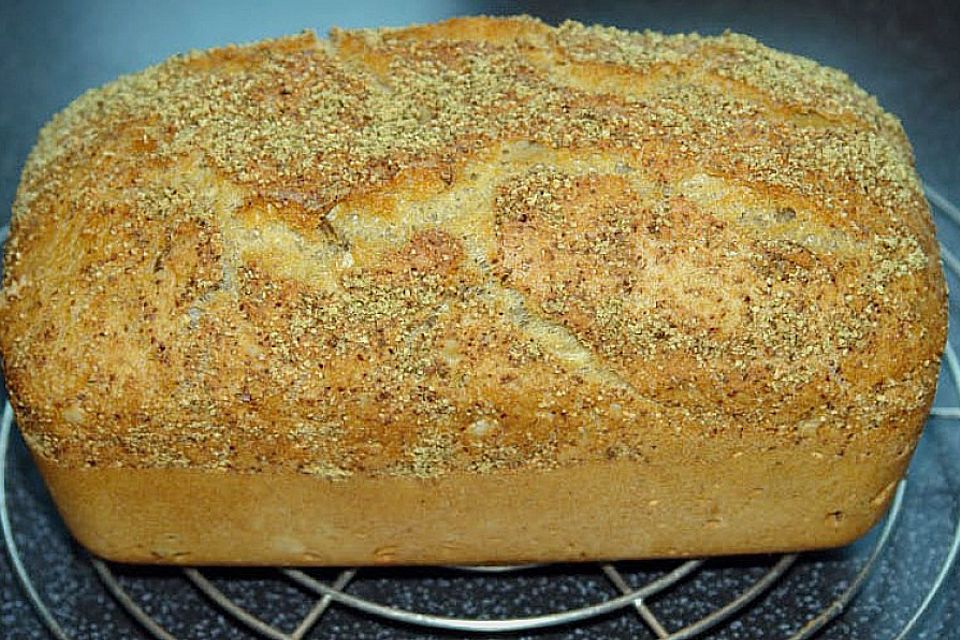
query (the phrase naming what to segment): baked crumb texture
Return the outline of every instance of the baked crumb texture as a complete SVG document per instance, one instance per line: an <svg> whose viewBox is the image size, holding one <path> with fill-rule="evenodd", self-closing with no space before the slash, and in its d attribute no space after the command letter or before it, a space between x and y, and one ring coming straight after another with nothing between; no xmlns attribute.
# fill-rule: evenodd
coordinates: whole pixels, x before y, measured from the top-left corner
<svg viewBox="0 0 960 640"><path fill-rule="evenodd" d="M660 463L700 456L752 454L801 444L806 455L836 458L854 450L904 462L931 403L945 336L945 288L931 221L901 124L843 74L736 34L668 36L567 23L554 28L531 18L476 17L411 28L332 32L327 41L308 34L180 56L82 95L44 128L24 171L13 214L0 307L0 348L18 422L35 453L64 467L178 468L297 472L336 479L354 475L431 477L456 472L560 468L608 459Z"/></svg>

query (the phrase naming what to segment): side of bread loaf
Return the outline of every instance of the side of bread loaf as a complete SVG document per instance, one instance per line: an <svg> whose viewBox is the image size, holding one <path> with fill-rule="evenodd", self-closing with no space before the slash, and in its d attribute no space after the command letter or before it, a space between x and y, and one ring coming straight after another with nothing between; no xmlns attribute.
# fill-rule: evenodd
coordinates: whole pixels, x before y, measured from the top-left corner
<svg viewBox="0 0 960 640"><path fill-rule="evenodd" d="M317 563L483 561L731 552L834 545L864 530L880 513L911 452L932 399L946 330L945 289L931 220L901 125L843 74L735 34L667 36L566 23L554 28L532 19L465 18L418 27L299 36L181 56L83 95L45 127L24 171L14 210L0 306L0 348L16 417L70 525L87 542L132 513L176 528L200 526L171 497L187 477L213 513L257 506L213 497L291 483L291 505L347 505L379 491L426 507L438 531L461 531L470 552L442 554L432 547L383 559L375 549L416 544L408 510L384 509L383 539L363 538L357 554L319 556ZM570 492L607 493L607 521L639 527L682 525L693 543L592 546L601 513L567 514L558 502L510 502L511 486L531 497L554 494L573 481ZM479 531L436 514L451 505L484 505L473 517L500 523L536 507L546 519L531 538L550 553L480 542ZM229 552L199 535L187 545L188 562L285 561L244 546ZM97 549L128 560L162 560L133 523ZM128 510L111 505L151 486L166 486L171 498ZM786 533L750 544L745 524L765 514ZM342 532L356 530L353 512L322 512ZM289 496L270 494L280 510Z"/></svg>

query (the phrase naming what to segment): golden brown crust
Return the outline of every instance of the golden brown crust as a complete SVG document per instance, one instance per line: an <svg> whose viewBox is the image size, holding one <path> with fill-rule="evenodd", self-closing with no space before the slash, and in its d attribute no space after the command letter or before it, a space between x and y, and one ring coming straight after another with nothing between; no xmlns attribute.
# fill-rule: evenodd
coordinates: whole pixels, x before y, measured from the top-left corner
<svg viewBox="0 0 960 640"><path fill-rule="evenodd" d="M593 461L554 469L449 473L440 478L354 476L347 482L293 472L242 474L192 469L70 468L39 457L38 464L70 529L87 548L106 558L124 562L178 564L344 565L510 563L717 555L790 551L843 545L864 534L886 508L911 451L870 439L850 445L844 457L826 456L811 439L786 448L773 436L767 443L715 439L691 451L667 446L669 454L641 465L631 461ZM889 465L870 464L881 456Z"/></svg>
<svg viewBox="0 0 960 640"><path fill-rule="evenodd" d="M715 37L640 34L568 23L554 29L532 19L467 18L405 29L333 32L329 42L301 36L180 56L82 96L45 127L25 169L16 201L0 308L0 349L18 421L35 452L61 466L293 471L327 477L416 475L561 467L607 459L645 460L674 441L691 448L707 439L815 440L827 455L840 456L859 439L911 446L932 399L945 333L945 290L931 221L900 124L842 74L731 33Z"/></svg>

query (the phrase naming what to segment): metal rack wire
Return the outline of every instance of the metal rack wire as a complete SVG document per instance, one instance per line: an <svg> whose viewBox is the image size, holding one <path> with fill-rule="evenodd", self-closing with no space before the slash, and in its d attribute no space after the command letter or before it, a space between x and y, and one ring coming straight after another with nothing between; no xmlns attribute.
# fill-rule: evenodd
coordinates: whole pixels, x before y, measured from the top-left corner
<svg viewBox="0 0 960 640"><path fill-rule="evenodd" d="M434 629L471 634L492 634L527 631L581 623L616 612L626 615L632 610L656 639L681 640L700 637L743 611L772 588L796 562L798 554L785 554L729 601L680 628L669 629L648 606L648 600L696 574L705 565L705 560L687 560L640 586L632 586L615 563L596 564L596 571L620 593L603 600L567 610L554 610L527 617L500 618L443 616L408 608L402 608L350 593L349 587L362 570L345 568L331 581L320 580L304 570L277 568L277 578L291 582L313 594L317 598L293 630L283 630L234 600L198 568L183 568L183 576L207 598L209 603L259 637L277 640L300 640L317 627L331 606L347 607L370 617L425 629ZM888 513L869 551L843 591L828 605L805 620L795 621L787 640L811 639L845 610L864 587L884 553L903 510L906 485L904 480L897 490ZM14 537L7 497L7 462L13 422L12 408L6 403L0 421L0 521L4 542L15 574L45 627L59 640L72 638L40 595L32 575L24 563ZM176 640L175 636L149 615L119 580L111 565L97 558L87 556L105 588L149 636L163 640ZM909 637L942 590L960 552L960 509L954 516L952 534L942 562L920 603L899 629L893 631L892 640L903 640ZM935 210L960 226L960 209L927 185L927 195ZM508 575L537 570L537 564L507 567L452 567L458 572ZM960 398L960 360L949 341L945 353L950 382ZM948 269L960 278L960 258L942 245L943 260ZM960 420L960 407L934 407L933 416ZM6 238L5 227L0 232L0 243Z"/></svg>

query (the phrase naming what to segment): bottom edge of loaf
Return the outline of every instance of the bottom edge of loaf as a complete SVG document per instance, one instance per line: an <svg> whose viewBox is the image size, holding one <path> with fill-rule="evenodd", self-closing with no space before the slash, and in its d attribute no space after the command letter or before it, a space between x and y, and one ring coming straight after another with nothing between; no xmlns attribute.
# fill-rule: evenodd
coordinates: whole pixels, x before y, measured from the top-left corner
<svg viewBox="0 0 960 640"><path fill-rule="evenodd" d="M906 463L865 465L841 458L817 460L786 449L760 458L743 456L716 463L693 460L680 464L649 464L625 461L600 461L547 470L516 470L480 474L449 474L435 478L359 477L335 480L294 473L240 473L183 469L71 468L38 456L37 462L61 515L78 541L99 557L127 563L207 565L299 565L303 566L465 564L500 564L686 557L795 551L841 546L861 537L883 515Z"/></svg>

